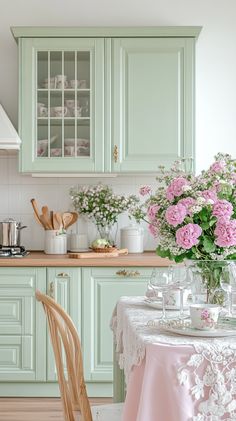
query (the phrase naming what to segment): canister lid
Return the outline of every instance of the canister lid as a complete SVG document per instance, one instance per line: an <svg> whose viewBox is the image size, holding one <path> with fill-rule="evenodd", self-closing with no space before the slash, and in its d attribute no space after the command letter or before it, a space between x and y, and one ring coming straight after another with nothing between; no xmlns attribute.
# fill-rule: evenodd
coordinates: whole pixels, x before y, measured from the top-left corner
<svg viewBox="0 0 236 421"><path fill-rule="evenodd" d="M140 225L136 224L131 224L123 228L121 228L121 232L124 234L133 235L138 235L143 234L143 229Z"/></svg>

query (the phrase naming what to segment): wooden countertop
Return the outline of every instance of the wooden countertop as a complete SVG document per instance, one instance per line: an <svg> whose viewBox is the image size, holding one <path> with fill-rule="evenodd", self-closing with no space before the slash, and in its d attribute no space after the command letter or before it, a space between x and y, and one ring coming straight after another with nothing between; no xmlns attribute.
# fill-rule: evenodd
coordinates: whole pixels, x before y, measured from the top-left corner
<svg viewBox="0 0 236 421"><path fill-rule="evenodd" d="M122 267L124 266L129 267L142 267L167 266L171 263L168 259L164 259L156 255L154 251L152 252L145 252L141 254L127 254L129 255L110 258L79 259L68 258L68 255L47 255L42 252L31 252L29 255L22 258L0 258L0 267L61 267L65 266L70 267Z"/></svg>

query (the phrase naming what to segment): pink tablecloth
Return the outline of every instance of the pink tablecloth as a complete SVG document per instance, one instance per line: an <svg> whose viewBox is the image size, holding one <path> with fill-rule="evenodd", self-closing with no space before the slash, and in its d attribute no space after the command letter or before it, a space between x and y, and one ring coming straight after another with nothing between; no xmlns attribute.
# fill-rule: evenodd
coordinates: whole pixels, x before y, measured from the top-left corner
<svg viewBox="0 0 236 421"><path fill-rule="evenodd" d="M149 344L146 349L146 357L142 362L140 366L135 366L132 371L129 380L123 416L123 421L188 421L193 420L193 417L196 412L194 408L194 401L190 393L190 384L180 385L176 374L179 366L186 362L193 351L191 346L171 346L168 344Z"/></svg>
<svg viewBox="0 0 236 421"><path fill-rule="evenodd" d="M127 391L122 421L219 421L223 420L236 421L236 343L235 336L219 338L195 338L172 334L163 330L155 324L149 323L155 319L157 311L146 306L142 297L122 297L117 304L113 314L111 325L113 330L119 364L124 369L127 387Z"/></svg>

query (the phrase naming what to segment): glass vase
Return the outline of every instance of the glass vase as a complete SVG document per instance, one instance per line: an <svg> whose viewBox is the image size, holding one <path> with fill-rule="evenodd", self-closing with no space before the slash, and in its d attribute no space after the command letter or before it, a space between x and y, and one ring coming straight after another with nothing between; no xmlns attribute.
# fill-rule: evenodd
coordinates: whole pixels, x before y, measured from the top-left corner
<svg viewBox="0 0 236 421"><path fill-rule="evenodd" d="M117 226L117 224L106 224L104 225L97 225L98 237L104 239L105 239L109 242L111 246L115 246L116 244Z"/></svg>
<svg viewBox="0 0 236 421"><path fill-rule="evenodd" d="M223 268L229 266L229 261L225 260L192 260L187 262L186 262L191 280L191 286L193 303L207 303L223 305L225 304L225 294L220 284L221 277Z"/></svg>

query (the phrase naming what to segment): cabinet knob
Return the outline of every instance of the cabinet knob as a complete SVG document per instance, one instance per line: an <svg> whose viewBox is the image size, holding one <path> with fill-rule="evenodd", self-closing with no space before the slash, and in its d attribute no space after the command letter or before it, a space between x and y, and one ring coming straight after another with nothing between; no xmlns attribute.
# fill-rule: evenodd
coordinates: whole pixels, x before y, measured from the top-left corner
<svg viewBox="0 0 236 421"><path fill-rule="evenodd" d="M113 154L114 162L117 163L118 161L118 146L116 145L115 144Z"/></svg>
<svg viewBox="0 0 236 421"><path fill-rule="evenodd" d="M140 276L140 272L138 271L128 271L124 269L122 270L120 270L115 273L119 276L128 277L135 277Z"/></svg>
<svg viewBox="0 0 236 421"><path fill-rule="evenodd" d="M70 276L66 273L64 272L60 272L62 273L57 274L57 277L63 278L68 277Z"/></svg>
<svg viewBox="0 0 236 421"><path fill-rule="evenodd" d="M54 299L55 297L55 289L54 282L50 282L48 292L47 294L52 298Z"/></svg>

